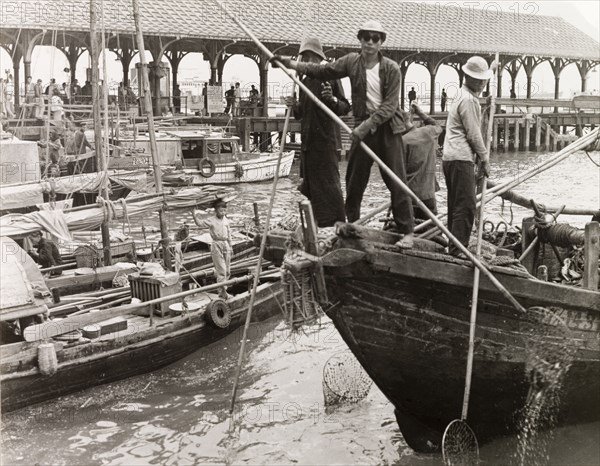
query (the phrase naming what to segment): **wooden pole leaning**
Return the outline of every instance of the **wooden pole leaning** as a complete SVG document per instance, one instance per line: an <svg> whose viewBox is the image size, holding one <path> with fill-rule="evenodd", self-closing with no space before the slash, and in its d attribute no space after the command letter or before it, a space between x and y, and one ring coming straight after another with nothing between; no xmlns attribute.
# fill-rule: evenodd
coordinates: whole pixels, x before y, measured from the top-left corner
<svg viewBox="0 0 600 466"><path fill-rule="evenodd" d="M474 273L473 288L471 306L469 334L469 342L467 360L467 367L465 379L465 387L461 420L465 421L468 413L474 354L474 342L476 327L480 273L480 269L475 268ZM492 130L494 121L495 105L495 95L492 91L489 112L489 116L485 142L488 155L489 156L491 146ZM480 202L479 216L477 230L476 257L479 258L481 254L482 239L485 210L485 202ZM483 177L481 184L481 199L485 200L487 185L487 175L482 173ZM497 52L495 58L495 63L499 65L499 55ZM496 82L497 76L496 71L494 75Z"/></svg>
<svg viewBox="0 0 600 466"><path fill-rule="evenodd" d="M97 173L104 175L107 168L108 160L104 156L104 145L101 122L100 99L98 90L99 80L99 60L100 50L98 49L96 0L90 0L90 48L92 79L92 97L95 147L97 166ZM105 220L101 226L102 241L103 247L104 265L112 265L112 260L109 227ZM108 200L109 196L106 183L103 183L100 189L100 195L103 199Z"/></svg>
<svg viewBox="0 0 600 466"><path fill-rule="evenodd" d="M246 318L236 370L230 405L230 430L233 430L235 423L233 413L234 413L238 384L245 353L246 341L254 306L259 277L261 271L268 233L274 202L284 148L285 140L288 130L292 110L290 106L287 109L280 147L275 170L271 193L269 209L268 209L261 240L258 260L255 270L248 312Z"/></svg>
<svg viewBox="0 0 600 466"><path fill-rule="evenodd" d="M363 142L361 142L361 147L377 164L405 193L409 195L415 204L424 211L433 222L465 255L490 281L507 300L519 311L526 312L524 308L518 302L488 269L485 265L469 252L467 248L458 241L443 224L394 172ZM276 62L280 69L292 79L306 94L311 100L343 129L349 134L352 134L352 129L344 122L330 109L323 103L288 69L282 63ZM265 54L268 58L273 58L273 53L257 39L255 35L235 16L228 11L219 0L213 0L231 20L237 24L248 36Z"/></svg>
<svg viewBox="0 0 600 466"><path fill-rule="evenodd" d="M141 83L140 90L143 95L143 105L146 113L148 124L148 131L156 191L158 193L162 193L164 200L164 195L162 183L162 176L158 156L158 150L157 146L152 105L152 100L149 87L149 83L148 68L145 55L145 46L139 10L139 0L132 0L134 20L136 29L136 37L140 60L141 68ZM171 253L169 247L170 240L168 230L164 205L167 201L165 200L159 212L159 217L164 264L167 270L171 270L172 266Z"/></svg>

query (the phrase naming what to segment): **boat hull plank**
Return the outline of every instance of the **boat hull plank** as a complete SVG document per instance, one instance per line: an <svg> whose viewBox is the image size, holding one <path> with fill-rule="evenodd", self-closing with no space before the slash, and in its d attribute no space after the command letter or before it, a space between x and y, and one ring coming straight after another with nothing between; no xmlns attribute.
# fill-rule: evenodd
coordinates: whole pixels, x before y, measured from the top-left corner
<svg viewBox="0 0 600 466"><path fill-rule="evenodd" d="M461 412L468 345L470 305L473 269L460 263L435 260L435 255L393 253L384 249L361 247L369 252L365 258L345 268L324 267L330 301L336 303L328 312L342 336L370 376L394 405L400 427L409 445L418 450L431 451L440 447L443 431L450 421L459 417ZM528 349L523 316L508 303L489 281L482 281L478 308L472 388L469 411L469 423L481 441L514 432L529 389L525 368ZM564 382L558 424L586 422L600 419L600 342L598 329L599 311L598 293L555 285L513 274L500 274L496 276L525 307L547 306L564 319L568 327L569 342L577 343L575 359ZM356 246L357 241L343 241L341 247Z"/></svg>
<svg viewBox="0 0 600 466"><path fill-rule="evenodd" d="M156 370L180 359L238 329L245 321L249 297L241 297L237 306L233 308L231 325L224 329L216 328L206 323L203 312L192 314L189 320L183 316L164 319L156 318L154 327L149 327L148 319L138 316L128 317L132 324L127 331L115 334L115 338L104 337L86 344L69 347L68 345L57 351L58 371L52 376L42 375L37 368L37 346L24 343L30 351L20 356L21 364L16 361L16 354L8 361L2 361L2 374L0 378L2 389L2 409L6 412L93 386L107 383ZM256 298L254 319L264 319L279 313L281 295L279 283L261 286Z"/></svg>

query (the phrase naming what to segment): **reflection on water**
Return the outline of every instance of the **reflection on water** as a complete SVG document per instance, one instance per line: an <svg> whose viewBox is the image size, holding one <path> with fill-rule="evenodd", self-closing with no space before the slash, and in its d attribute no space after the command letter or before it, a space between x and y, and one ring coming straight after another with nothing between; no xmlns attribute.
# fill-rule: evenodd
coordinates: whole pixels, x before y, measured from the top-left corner
<svg viewBox="0 0 600 466"><path fill-rule="evenodd" d="M325 407L322 386L323 368L330 357L346 350L346 345L328 319L292 335L279 318L251 326L247 357L241 377L235 414L235 430L230 432L229 405L241 334L241 330L159 371L87 390L5 415L2 428L2 464L43 465L101 464L107 465L165 464L170 465L203 464L377 464L418 465L441 464L441 456L416 455L407 447L398 431L391 405L374 385L365 399L357 403ZM599 172L584 155L576 154L562 164L519 188L519 192L541 202L591 208L599 206ZM600 464L600 423L556 430L549 450L550 464ZM252 216L251 202L257 202L264 219L271 183L238 186L239 198L231 204L229 216L241 225ZM513 176L550 156L536 154L512 154L496 156L493 166L493 179ZM280 180L274 214L275 221L296 210L300 196L296 189L298 179L296 167L290 179ZM484 446L480 451L484 464L510 464L517 440L509 437ZM378 174L374 174L363 204L365 211L380 205L389 198ZM170 226L192 221L190 213L170 213ZM489 211L491 216L510 216L508 205L503 212L499 201ZM517 223L526 210L514 207L513 214ZM146 226L158 226L156 215L144 220ZM437 198L443 207L445 194L443 187ZM575 217L579 225L588 220Z"/></svg>
<svg viewBox="0 0 600 466"><path fill-rule="evenodd" d="M365 399L357 403L325 407L322 384L323 367L330 357L346 350L346 346L328 318L293 335L279 318L251 325L248 355L241 377L235 413L235 430L230 432L229 405L241 335L240 330L162 370L81 392L5 415L3 419L3 463L27 465L95 464L110 465L164 464L171 465L216 464L340 464L441 465L441 457L437 455L417 455L407 447L397 429L392 406L374 385ZM599 423L561 429L556 433L549 454L551 464L598 464L600 457L597 440L600 431ZM510 464L517 440L509 437L483 447L480 454L485 464Z"/></svg>

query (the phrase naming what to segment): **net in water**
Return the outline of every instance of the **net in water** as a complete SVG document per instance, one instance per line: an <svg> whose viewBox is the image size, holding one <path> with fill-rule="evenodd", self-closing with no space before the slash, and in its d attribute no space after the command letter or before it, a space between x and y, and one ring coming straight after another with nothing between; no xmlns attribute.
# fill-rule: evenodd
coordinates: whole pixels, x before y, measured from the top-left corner
<svg viewBox="0 0 600 466"><path fill-rule="evenodd" d="M368 394L373 382L369 376L352 353L348 351L344 351L335 354L329 358L324 367L323 374L323 388L325 403L326 406L331 406L343 402L357 402L365 398Z"/></svg>

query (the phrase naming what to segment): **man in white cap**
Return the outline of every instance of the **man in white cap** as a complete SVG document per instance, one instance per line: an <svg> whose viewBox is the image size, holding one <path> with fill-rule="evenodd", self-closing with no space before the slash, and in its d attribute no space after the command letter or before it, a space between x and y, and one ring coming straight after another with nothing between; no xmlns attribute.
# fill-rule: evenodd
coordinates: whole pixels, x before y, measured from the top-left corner
<svg viewBox="0 0 600 466"><path fill-rule="evenodd" d="M341 146L341 136L336 124L301 90L298 102L293 101L294 118L301 120L301 161L300 172L302 180L299 191L310 200L318 227L331 227L338 221L345 222L344 202L338 166L337 148ZM309 90L338 115L345 115L350 109L350 105L346 98L340 80L322 81L306 76L302 80ZM308 38L303 41L299 52L302 62L319 64L326 58L319 40L315 38Z"/></svg>
<svg viewBox="0 0 600 466"><path fill-rule="evenodd" d="M405 181L406 177L401 134L406 130L402 115L399 110L400 70L396 63L382 55L381 47L387 36L379 21L369 20L359 30L357 36L361 45L361 52L348 54L329 64L294 62L290 59L276 56L272 60L281 62L284 66L318 79L329 80L349 77L352 89L352 103L353 115L357 124L352 133L352 144L346 176L346 197L345 210L349 222L353 222L359 218L362 199L370 177L370 171L373 161L361 147L360 142L365 142L399 178ZM414 223L411 199L385 172L381 171L381 175L391 194L392 211L396 228L404 236L396 245L408 249L413 246L413 231Z"/></svg>
<svg viewBox="0 0 600 466"><path fill-rule="evenodd" d="M493 74L486 61L482 57L472 56L462 68L465 74L465 80L458 97L454 102L448 114L443 157L443 169L448 190L448 229L464 246L468 245L474 221L476 209L476 191L475 164L478 158L480 165L479 176L489 176L489 155L481 131L481 108L478 98ZM460 256L460 251L452 242L449 247L449 254Z"/></svg>

